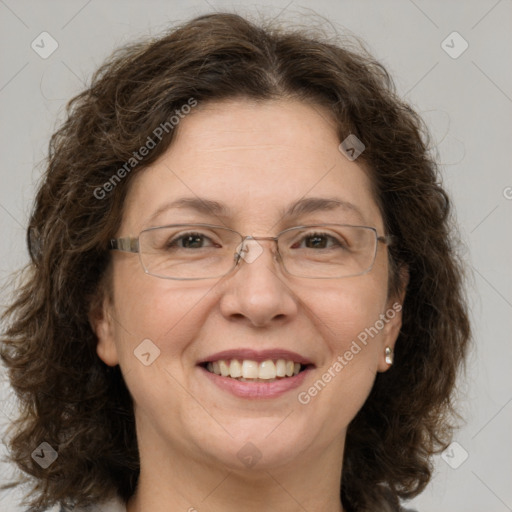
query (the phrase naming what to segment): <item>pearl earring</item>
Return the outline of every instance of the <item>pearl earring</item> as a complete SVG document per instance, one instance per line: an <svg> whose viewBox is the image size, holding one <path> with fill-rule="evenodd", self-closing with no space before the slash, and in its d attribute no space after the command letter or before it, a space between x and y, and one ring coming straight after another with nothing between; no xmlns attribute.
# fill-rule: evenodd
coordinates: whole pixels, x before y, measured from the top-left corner
<svg viewBox="0 0 512 512"><path fill-rule="evenodd" d="M385 348L385 362L389 365L391 366L393 363L394 356L392 348L391 348L387 346Z"/></svg>

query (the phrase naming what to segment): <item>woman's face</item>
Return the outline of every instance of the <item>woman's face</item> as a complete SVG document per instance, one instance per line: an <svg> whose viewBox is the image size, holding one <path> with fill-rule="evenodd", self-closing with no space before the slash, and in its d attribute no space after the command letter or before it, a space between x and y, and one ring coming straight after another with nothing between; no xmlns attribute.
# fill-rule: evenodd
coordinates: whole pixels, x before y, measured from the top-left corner
<svg viewBox="0 0 512 512"><path fill-rule="evenodd" d="M393 347L400 325L400 315L393 306L395 299L387 296L388 258L386 246L379 243L373 270L363 275L338 279L310 279L290 276L282 270L275 256L276 243L262 240L263 252L252 261L242 259L236 270L222 278L188 281L157 278L144 272L137 253L112 252L113 301L104 300L104 314L95 322L99 357L109 365L119 364L134 401L140 453L157 453L240 469L257 464L261 469L299 463L320 455L341 462L346 428L366 400L377 372L388 369L384 359L385 346ZM134 177L125 203L123 220L117 236L137 236L144 228L183 223L204 223L227 226L245 235L272 236L287 228L307 224L332 223L371 226L384 235L382 218L371 192L369 177L356 161L349 161L340 151L335 129L324 110L295 101L255 102L241 100L203 105L181 121L175 142L158 162ZM273 382L240 381L210 373L203 363L215 360L248 359L247 368L262 360L308 360L308 370ZM313 198L340 200L339 208L310 208L297 215L283 215L295 202ZM190 206L168 207L170 203L182 198L219 202L223 212Z"/></svg>

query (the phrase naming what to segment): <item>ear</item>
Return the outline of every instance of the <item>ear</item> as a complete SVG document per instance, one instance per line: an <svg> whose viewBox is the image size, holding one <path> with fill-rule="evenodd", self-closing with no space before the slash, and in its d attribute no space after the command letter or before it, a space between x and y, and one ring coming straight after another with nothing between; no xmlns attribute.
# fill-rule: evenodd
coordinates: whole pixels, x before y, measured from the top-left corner
<svg viewBox="0 0 512 512"><path fill-rule="evenodd" d="M107 292L103 289L93 301L89 310L88 318L93 331L96 335L97 339L96 351L100 359L106 364L110 366L116 366L119 362L115 340L115 331L114 318L112 314L113 308L112 300Z"/></svg>
<svg viewBox="0 0 512 512"><path fill-rule="evenodd" d="M402 311L406 293L407 286L409 281L409 273L407 268L403 267L399 270L400 288L398 292L390 296L386 304L386 310L381 317L385 325L384 326L382 332L378 368L378 372L386 372L391 366L385 361L385 350L388 346L394 352L396 343L402 324Z"/></svg>

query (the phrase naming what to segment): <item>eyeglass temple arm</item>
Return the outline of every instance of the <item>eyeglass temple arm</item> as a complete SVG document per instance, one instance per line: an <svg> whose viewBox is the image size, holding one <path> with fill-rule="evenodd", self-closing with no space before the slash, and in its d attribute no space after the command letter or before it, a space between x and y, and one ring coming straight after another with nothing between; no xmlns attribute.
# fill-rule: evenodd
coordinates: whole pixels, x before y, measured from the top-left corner
<svg viewBox="0 0 512 512"><path fill-rule="evenodd" d="M139 252L139 243L138 238L124 237L123 238L111 239L110 244L109 250L116 250L135 253Z"/></svg>
<svg viewBox="0 0 512 512"><path fill-rule="evenodd" d="M396 237L392 235L383 235L381 236L377 236L377 241L381 242L389 246L393 244L396 239Z"/></svg>

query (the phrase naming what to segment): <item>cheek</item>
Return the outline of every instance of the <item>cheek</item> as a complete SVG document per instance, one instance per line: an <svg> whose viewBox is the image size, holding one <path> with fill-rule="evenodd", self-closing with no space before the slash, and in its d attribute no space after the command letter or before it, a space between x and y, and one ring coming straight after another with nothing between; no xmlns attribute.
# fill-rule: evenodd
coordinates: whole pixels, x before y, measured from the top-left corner
<svg viewBox="0 0 512 512"><path fill-rule="evenodd" d="M315 297L313 293L309 294L309 307L312 311L316 330L324 353L321 366L315 370L315 378L297 392L300 410L310 418L318 418L319 423L318 427L326 439L332 439L351 422L368 397L376 376L381 349L379 340L382 331L375 328L386 301L387 290L383 280L376 280L369 276L360 276L351 283L347 280L341 285L323 287L321 292ZM326 422L325 417L331 418Z"/></svg>
<svg viewBox="0 0 512 512"><path fill-rule="evenodd" d="M343 400L346 407L347 399L357 407L357 402L363 402L367 395L375 378L382 349L383 323L380 319L384 312L387 296L387 276L376 273L358 277L332 286L323 287L321 293L307 295L309 299L308 307L313 312L312 316L318 336L324 346L324 351L317 377L331 389L329 393L334 401ZM321 382L317 387L323 390Z"/></svg>
<svg viewBox="0 0 512 512"><path fill-rule="evenodd" d="M149 340L157 346L161 354L175 355L184 350L186 346L194 337L206 320L207 313L204 305L207 301L205 299L210 289L205 287L204 283L181 285L177 282L156 278L139 272L135 275L121 269L114 276L116 343L118 351L126 367L132 367L136 361L133 357L138 346L145 340Z"/></svg>
<svg viewBox="0 0 512 512"><path fill-rule="evenodd" d="M155 425L164 417L166 422L177 427L177 421L169 411L173 411L182 403L189 403L188 409L195 409L195 401L190 408L190 397L183 387L184 379L184 369L193 358L191 349L208 315L207 306L209 289L202 284L182 286L178 283L145 275L131 276L120 271L114 282L116 320L115 341L121 368L128 388L135 402L135 406L141 415L151 417L151 423ZM202 414L199 409L196 414Z"/></svg>
<svg viewBox="0 0 512 512"><path fill-rule="evenodd" d="M352 341L357 339L364 340L364 333L379 320L379 315L384 312L387 295L387 289L382 280L377 281L369 276L357 276L353 282L349 282L350 277L341 285L323 287L320 293L311 293L308 299L309 307L313 312L317 327L322 333L322 338L326 340L331 352L335 351L337 356L342 351L349 349Z"/></svg>

